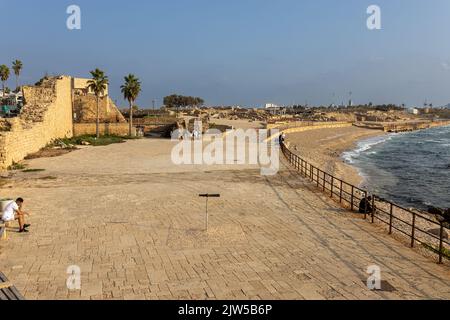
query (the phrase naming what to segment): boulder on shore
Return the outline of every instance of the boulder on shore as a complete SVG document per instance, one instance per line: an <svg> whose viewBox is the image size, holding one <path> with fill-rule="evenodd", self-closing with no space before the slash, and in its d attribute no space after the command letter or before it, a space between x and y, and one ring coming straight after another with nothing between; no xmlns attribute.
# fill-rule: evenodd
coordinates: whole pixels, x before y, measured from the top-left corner
<svg viewBox="0 0 450 320"><path fill-rule="evenodd" d="M437 229L431 229L427 231L429 233L434 235L438 237L440 237L440 228L435 228ZM449 235L447 231L444 228L443 234L443 238L444 240L448 240L449 239Z"/></svg>

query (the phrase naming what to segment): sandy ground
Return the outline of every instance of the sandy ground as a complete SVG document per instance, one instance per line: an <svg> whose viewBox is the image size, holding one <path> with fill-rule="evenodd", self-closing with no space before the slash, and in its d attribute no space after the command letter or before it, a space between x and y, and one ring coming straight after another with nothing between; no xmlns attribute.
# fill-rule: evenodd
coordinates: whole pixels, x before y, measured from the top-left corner
<svg viewBox="0 0 450 320"><path fill-rule="evenodd" d="M350 215L296 173L282 160L280 172L274 176L262 176L257 166L176 166L171 162L170 155L174 142L144 139L105 147L90 147L56 158L29 160L30 168L46 169L42 172L16 174L1 191L3 197L25 197L27 210L33 213L31 234L19 234L11 228L9 241L0 241L0 269L28 299L415 299L450 298L450 271L410 249L359 217ZM382 278L396 288L394 292L373 292L366 287L367 267L375 264L381 268ZM81 268L81 290L67 289L68 267L76 265ZM221 198L209 201L209 232L205 231L205 200L197 196L201 193L221 193Z"/></svg>
<svg viewBox="0 0 450 320"><path fill-rule="evenodd" d="M333 175L357 186L363 183L363 179L358 173L357 169L346 163L342 158L343 152L354 149L358 141L364 139L371 137L386 134L378 130L366 129L354 127L346 128L333 128L317 130L313 130L297 133L287 135L287 141L290 143L289 148L307 161Z"/></svg>

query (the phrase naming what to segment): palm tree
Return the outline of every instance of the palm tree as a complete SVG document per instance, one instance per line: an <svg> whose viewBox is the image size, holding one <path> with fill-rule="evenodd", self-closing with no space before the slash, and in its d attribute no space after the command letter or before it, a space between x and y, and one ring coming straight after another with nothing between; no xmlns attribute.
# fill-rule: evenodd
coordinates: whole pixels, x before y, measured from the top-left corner
<svg viewBox="0 0 450 320"><path fill-rule="evenodd" d="M130 75L124 77L125 83L125 84L121 86L121 91L124 95L124 99L128 101L130 109L129 114L130 112L129 118L130 116L129 123L129 136L133 135L132 134L133 120L133 105L141 91L141 84L138 78L137 78L132 74L128 74Z"/></svg>
<svg viewBox="0 0 450 320"><path fill-rule="evenodd" d="M9 78L10 72L9 68L5 65L0 65L0 80L2 81L3 93L5 93L5 83Z"/></svg>
<svg viewBox="0 0 450 320"><path fill-rule="evenodd" d="M96 134L97 140L100 136L99 129L100 120L99 115L99 110L100 96L102 96L107 88L109 82L108 81L108 77L104 74L105 73L97 68L96 70L90 72L93 79L88 81L88 88L96 95L97 101L96 124Z"/></svg>
<svg viewBox="0 0 450 320"><path fill-rule="evenodd" d="M19 87L19 79L21 71L23 67L23 65L22 61L18 60L14 60L12 64L12 68L16 77L16 89L20 88Z"/></svg>

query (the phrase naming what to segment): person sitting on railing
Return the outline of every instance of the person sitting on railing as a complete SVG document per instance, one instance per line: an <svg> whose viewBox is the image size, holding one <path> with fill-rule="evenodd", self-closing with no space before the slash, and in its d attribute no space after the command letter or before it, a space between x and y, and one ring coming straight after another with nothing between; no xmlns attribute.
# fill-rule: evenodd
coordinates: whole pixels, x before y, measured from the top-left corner
<svg viewBox="0 0 450 320"><path fill-rule="evenodd" d="M373 212L372 203L372 196L368 196L370 197L364 198L362 199L359 206L359 213L363 213L370 214Z"/></svg>

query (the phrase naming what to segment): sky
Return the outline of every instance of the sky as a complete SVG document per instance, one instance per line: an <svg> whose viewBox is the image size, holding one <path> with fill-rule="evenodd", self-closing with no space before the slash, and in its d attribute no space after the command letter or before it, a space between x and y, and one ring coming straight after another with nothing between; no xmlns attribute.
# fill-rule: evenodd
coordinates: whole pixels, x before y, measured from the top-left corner
<svg viewBox="0 0 450 320"><path fill-rule="evenodd" d="M45 0L0 0L0 7L3 38L0 48L0 64L11 65L12 60L19 59L24 63L22 83L34 83L47 73L89 77L89 71L98 68L104 70L110 79L110 96L122 106L127 105L120 92L123 77L131 72L141 79L143 89L137 103L141 107L149 107L155 98L160 105L163 97L174 93L203 97L208 105L225 105L260 106L264 103L326 105L349 100L351 91L354 103L391 103L421 106L426 100L436 106L450 103L450 1L446 0L228 0L132 0L125 1ZM70 30L66 27L67 7L74 4L81 8L81 30ZM369 16L366 9L373 3L381 8L381 30L368 30L366 22ZM8 83L13 88L15 81L13 75Z"/></svg>

